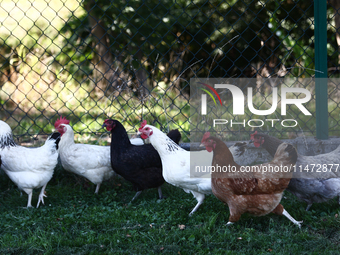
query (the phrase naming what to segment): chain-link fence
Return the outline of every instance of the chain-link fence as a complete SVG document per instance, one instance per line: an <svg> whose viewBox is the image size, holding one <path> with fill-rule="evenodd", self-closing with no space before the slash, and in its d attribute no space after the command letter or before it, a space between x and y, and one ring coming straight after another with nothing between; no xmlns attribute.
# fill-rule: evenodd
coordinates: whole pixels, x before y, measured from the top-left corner
<svg viewBox="0 0 340 255"><path fill-rule="evenodd" d="M75 131L88 138L105 131L100 126L108 116L122 121L129 131L135 131L142 118L162 129L179 128L182 132L184 141L188 141L190 106L189 101L190 91L189 84L190 78L203 77L243 77L252 78L273 77L294 77L309 78L315 75L314 2L305 0L295 1L185 1L153 1L55 0L3 0L0 4L0 78L1 85L0 98L2 107L0 118L10 124L16 137L29 139L52 132L54 122L61 114L70 119ZM328 28L327 33L328 76L334 78L339 77L340 15L340 5L338 1L330 0L327 7ZM337 84L330 84L328 91L333 96L330 102L330 131L335 135L339 135L338 120L339 107L337 102L339 88Z"/></svg>

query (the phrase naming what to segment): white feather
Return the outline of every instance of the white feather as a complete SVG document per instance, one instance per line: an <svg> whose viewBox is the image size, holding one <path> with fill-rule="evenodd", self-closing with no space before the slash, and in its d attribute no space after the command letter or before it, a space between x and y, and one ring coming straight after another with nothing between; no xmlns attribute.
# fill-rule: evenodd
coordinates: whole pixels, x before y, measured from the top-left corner
<svg viewBox="0 0 340 255"><path fill-rule="evenodd" d="M70 125L62 124L65 127L66 131L62 136L59 145L59 152L60 160L62 165L65 170L76 174L82 176L86 178L96 185L100 185L103 181L107 180L113 176L114 172L111 166L110 157L110 146L104 146L84 144L79 144L74 142L74 131Z"/></svg>
<svg viewBox="0 0 340 255"><path fill-rule="evenodd" d="M211 185L211 179L207 178L193 177L191 174L191 167L197 163L190 164L191 162L190 152L183 149L175 143L157 128L149 125L144 126L152 129L153 133L149 138L150 142L158 152L161 158L163 175L165 181L177 187L181 188L187 193L191 192L197 200L198 202L194 209L191 211L190 216L194 213L202 203L206 194L212 194ZM197 157L203 160L196 164L211 165L211 156L209 154L208 157ZM191 152L197 154L202 152Z"/></svg>
<svg viewBox="0 0 340 255"><path fill-rule="evenodd" d="M0 120L0 152L2 163L1 167L9 177L20 189L25 191L29 196L28 207L31 206L30 198L33 189L45 186L51 179L55 168L58 162L58 152L56 148L55 140L48 138L43 146L36 148L28 148L16 145L12 139L12 132L10 127L4 122ZM13 141L12 145L7 145L10 140ZM41 200L43 202L43 198L39 198L38 207Z"/></svg>

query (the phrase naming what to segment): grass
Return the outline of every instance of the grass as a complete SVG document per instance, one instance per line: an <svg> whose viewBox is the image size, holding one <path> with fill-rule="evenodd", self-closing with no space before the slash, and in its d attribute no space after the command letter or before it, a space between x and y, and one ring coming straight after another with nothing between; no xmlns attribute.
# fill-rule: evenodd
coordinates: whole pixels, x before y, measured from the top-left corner
<svg viewBox="0 0 340 255"><path fill-rule="evenodd" d="M240 221L231 226L225 226L228 219L228 208L212 196L208 196L198 211L190 218L188 214L195 204L194 198L180 189L168 184L163 185L163 192L168 198L158 201L156 189L143 192L141 196L130 205L129 202L135 193L130 184L119 178L103 183L99 195L94 194L95 186L58 168L47 188L46 204L37 209L23 209L27 201L26 193L21 197L15 185L4 175L0 175L0 250L0 254L320 254L337 254L340 250L340 209L336 200L321 204L314 204L309 212L304 211L306 205L288 193L282 203L292 216L298 220L305 220L300 230L284 217L271 214L260 218L243 215ZM38 191L33 194L33 205L37 202Z"/></svg>

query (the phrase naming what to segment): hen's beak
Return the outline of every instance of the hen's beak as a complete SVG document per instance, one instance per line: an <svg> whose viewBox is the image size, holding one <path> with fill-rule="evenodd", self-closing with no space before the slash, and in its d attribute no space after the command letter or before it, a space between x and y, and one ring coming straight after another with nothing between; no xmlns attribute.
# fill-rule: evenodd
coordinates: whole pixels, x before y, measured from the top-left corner
<svg viewBox="0 0 340 255"><path fill-rule="evenodd" d="M137 131L137 135L141 135L142 133L143 132Z"/></svg>
<svg viewBox="0 0 340 255"><path fill-rule="evenodd" d="M205 148L205 147L204 143L202 143L198 146L201 148Z"/></svg>

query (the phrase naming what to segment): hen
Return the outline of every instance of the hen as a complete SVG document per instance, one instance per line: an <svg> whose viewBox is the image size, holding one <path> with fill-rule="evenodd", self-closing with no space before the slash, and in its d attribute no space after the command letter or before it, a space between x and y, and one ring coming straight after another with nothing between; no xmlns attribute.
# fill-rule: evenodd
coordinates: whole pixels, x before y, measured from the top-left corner
<svg viewBox="0 0 340 255"><path fill-rule="evenodd" d="M153 147L157 150L161 158L163 169L163 176L166 182L183 189L187 193L191 193L196 198L197 202L196 206L192 210L189 215L191 216L199 207L203 202L205 198L205 195L212 194L210 175L207 177L196 177L195 172L191 167L199 166L203 167L212 165L211 164L212 157L204 151L190 152L183 149L168 138L165 134L155 127L147 124L144 120L139 130L142 139L146 139L148 138ZM233 147L235 150L235 154L242 155L245 149L245 143L241 143Z"/></svg>
<svg viewBox="0 0 340 255"><path fill-rule="evenodd" d="M104 146L75 143L74 140L74 132L72 128L69 124L70 121L65 118L60 117L55 123L54 125L56 129L61 134L61 138L59 146L59 153L61 164L65 170L76 174L86 178L96 185L95 193L98 194L102 182L109 179L114 176L114 172L111 166L110 157L110 146ZM137 144L141 144L141 139L133 139Z"/></svg>
<svg viewBox="0 0 340 255"><path fill-rule="evenodd" d="M21 190L25 191L28 195L28 200L27 207L32 207L32 203L31 205L33 189L42 187L37 204L38 209L40 202L44 205L45 189L53 174L54 170L58 162L58 144L60 140L60 133L54 133L48 137L43 146L35 148L28 148L17 145L13 139L12 131L10 127L7 123L0 121L0 152L2 164L1 166L4 171L9 177L18 187Z"/></svg>
<svg viewBox="0 0 340 255"><path fill-rule="evenodd" d="M160 158L156 150L152 146L151 144L147 144L139 146L134 145L129 141L127 133L122 124L118 120L106 119L103 125L107 130L111 132L111 165L116 172L128 181L132 183L134 188L137 192L132 201L138 197L144 189L158 188L159 198L163 198L161 190L161 186L164 182L164 179L162 175L162 166ZM169 139L174 139L174 144L178 143L181 138L181 136L178 130L173 130L168 133Z"/></svg>
<svg viewBox="0 0 340 255"><path fill-rule="evenodd" d="M252 166L249 171L245 171L246 168L239 165L234 161L233 157L225 143L215 137L211 137L209 132L204 134L201 143L209 152L213 151L212 167L216 170L212 171L211 182L213 194L221 201L228 204L230 213L228 225L238 221L243 213L249 213L258 216L262 216L271 212L285 216L295 224L301 226L299 222L292 218L280 203L283 192L288 185L290 180L291 173L283 171L273 173L261 171L265 169L276 168L291 169L295 164L297 157L296 149L291 144L281 144L274 158L270 163ZM226 167L231 171L218 170L222 167Z"/></svg>
<svg viewBox="0 0 340 255"><path fill-rule="evenodd" d="M340 171L335 172L335 165L331 170L332 164L340 164L340 145L337 149L329 153L312 156L306 156L299 154L297 159L296 166L293 176L287 188L287 190L303 201L307 202L307 212L313 203L319 203L327 201L337 196L340 196L340 181L339 175ZM262 146L272 157L276 153L277 149L283 142L276 138L268 135L255 132L251 137L256 147ZM316 165L324 165L328 167L326 172L322 171L322 173L316 172ZM340 203L340 197L339 198L339 205Z"/></svg>

